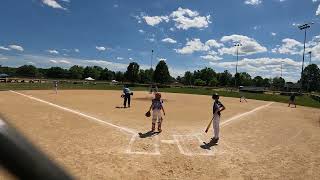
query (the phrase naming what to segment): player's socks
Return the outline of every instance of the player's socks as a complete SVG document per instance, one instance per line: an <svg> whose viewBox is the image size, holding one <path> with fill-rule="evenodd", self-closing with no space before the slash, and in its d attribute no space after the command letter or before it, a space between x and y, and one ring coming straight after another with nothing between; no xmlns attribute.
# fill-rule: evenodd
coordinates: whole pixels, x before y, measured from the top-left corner
<svg viewBox="0 0 320 180"><path fill-rule="evenodd" d="M151 129L152 132L155 131L155 123L152 123L152 131Z"/></svg>

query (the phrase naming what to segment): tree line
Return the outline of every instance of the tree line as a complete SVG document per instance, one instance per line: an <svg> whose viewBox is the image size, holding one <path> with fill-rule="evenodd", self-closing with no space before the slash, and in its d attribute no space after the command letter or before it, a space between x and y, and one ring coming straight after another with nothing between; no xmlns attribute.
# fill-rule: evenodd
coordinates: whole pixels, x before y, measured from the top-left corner
<svg viewBox="0 0 320 180"><path fill-rule="evenodd" d="M47 69L41 68L37 68L32 65L25 65L17 68L0 66L0 74L3 73L17 77L41 78L64 79L83 79L89 77L91 77L97 80L116 80L120 82L142 83L144 84L153 83L168 84L174 82L190 86L230 87L241 86L251 86L271 88L279 90L283 90L286 84L294 84L286 81L282 77L264 78L260 76L252 77L246 72L242 72L238 73L233 76L230 72L226 70L220 73L215 71L211 68L206 67L200 70L196 70L192 72L188 71L182 76L175 78L171 77L169 72L168 67L165 61L159 61L155 69L140 69L139 63L131 62L128 66L125 72L108 70L108 68L104 68L97 66L90 66L84 67L76 65L73 66L68 69L64 69L60 67L52 67ZM316 64L312 64L305 67L302 77L297 83L301 83L304 91L320 91L320 69Z"/></svg>
<svg viewBox="0 0 320 180"><path fill-rule="evenodd" d="M163 84L175 82L175 78L171 77L169 72L168 67L165 61L159 61L159 62L154 70L150 68L145 70L140 68L139 64L135 62L131 62L128 66L125 72L108 70L108 68L103 68L99 66L88 66L84 67L76 65L73 66L68 69L66 69L59 67L42 68L38 68L32 65L24 65L17 68L11 67L2 67L0 64L0 74L6 74L12 77L40 78L59 79L73 79L80 80L85 78L90 77L96 80L108 80L106 81L115 80L120 82L143 83L151 83L153 82Z"/></svg>

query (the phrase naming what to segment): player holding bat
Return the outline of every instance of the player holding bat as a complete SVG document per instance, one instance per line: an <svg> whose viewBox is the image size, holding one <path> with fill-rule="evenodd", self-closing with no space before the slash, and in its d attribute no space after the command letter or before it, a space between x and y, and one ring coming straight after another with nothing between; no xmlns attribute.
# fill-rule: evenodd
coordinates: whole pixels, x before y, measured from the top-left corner
<svg viewBox="0 0 320 180"><path fill-rule="evenodd" d="M219 95L216 93L212 95L212 99L214 100L213 109L213 117L209 124L207 129L206 132L206 134L208 130L211 125L211 124L213 120L214 137L212 139L211 143L217 144L219 140L220 118L222 110L223 112L226 109L224 105L219 101Z"/></svg>

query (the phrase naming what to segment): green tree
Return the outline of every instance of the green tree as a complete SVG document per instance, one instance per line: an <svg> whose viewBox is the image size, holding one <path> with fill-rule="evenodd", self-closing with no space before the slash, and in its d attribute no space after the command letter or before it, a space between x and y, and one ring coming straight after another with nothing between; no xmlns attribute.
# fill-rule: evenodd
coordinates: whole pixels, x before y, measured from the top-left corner
<svg viewBox="0 0 320 180"><path fill-rule="evenodd" d="M82 66L75 65L73 66L69 69L70 78L75 79L83 79L84 69Z"/></svg>
<svg viewBox="0 0 320 180"><path fill-rule="evenodd" d="M127 70L125 73L125 77L128 81L133 82L131 83L138 82L139 80L139 66L136 62L132 62L128 65Z"/></svg>
<svg viewBox="0 0 320 180"><path fill-rule="evenodd" d="M188 72L185 72L183 79L183 81L184 79L183 84L188 85L193 85L193 78L194 80L193 75L194 74L190 72L190 71L186 71Z"/></svg>
<svg viewBox="0 0 320 180"><path fill-rule="evenodd" d="M285 84L285 80L281 77L276 77L272 79L272 85L275 89L280 90L282 90L284 88Z"/></svg>
<svg viewBox="0 0 320 180"><path fill-rule="evenodd" d="M213 77L210 81L209 86L214 87L218 86L219 82L216 77Z"/></svg>
<svg viewBox="0 0 320 180"><path fill-rule="evenodd" d="M229 70L225 70L223 73L219 73L218 76L218 81L220 86L226 86L231 85L232 81L232 74L227 71Z"/></svg>
<svg viewBox="0 0 320 180"><path fill-rule="evenodd" d="M151 83L152 81L153 70L152 69L148 69L144 70L140 69L139 75L140 77L140 81L138 82L143 83L147 84L145 83Z"/></svg>
<svg viewBox="0 0 320 180"><path fill-rule="evenodd" d="M257 87L263 87L264 85L264 80L261 76L257 76L251 81L253 81L253 85Z"/></svg>
<svg viewBox="0 0 320 180"><path fill-rule="evenodd" d="M271 85L271 80L267 78L264 78L263 81L263 87L270 87Z"/></svg>
<svg viewBox="0 0 320 180"><path fill-rule="evenodd" d="M100 75L100 79L103 80L113 80L115 77L115 72L112 71L107 68L103 69Z"/></svg>
<svg viewBox="0 0 320 180"><path fill-rule="evenodd" d="M90 77L97 80L98 79L100 78L101 73L103 69L101 67L95 66L91 67L93 66L87 66L86 68L85 66L84 73L83 77L86 78Z"/></svg>
<svg viewBox="0 0 320 180"><path fill-rule="evenodd" d="M309 65L305 68L302 76L303 84L303 88L304 90L313 91L320 90L320 71L319 67L315 64L310 64L312 65Z"/></svg>
<svg viewBox="0 0 320 180"><path fill-rule="evenodd" d="M123 72L119 71L115 73L115 80L120 82L124 82L125 79L124 74Z"/></svg>
<svg viewBox="0 0 320 180"><path fill-rule="evenodd" d="M69 78L69 74L68 70L64 69L60 67L52 67L48 69L46 73L48 73L45 75L49 78Z"/></svg>
<svg viewBox="0 0 320 180"><path fill-rule="evenodd" d="M31 65L24 65L20 67L18 67L16 72L17 76L26 77L36 77L38 73L38 69L35 66Z"/></svg>
<svg viewBox="0 0 320 180"><path fill-rule="evenodd" d="M199 75L198 77L202 80L206 82L206 85L210 85L210 84L212 80L212 79L216 79L214 80L217 81L216 74L216 73L213 69L209 68L205 67L207 68L201 69L202 70L198 71Z"/></svg>
<svg viewBox="0 0 320 180"><path fill-rule="evenodd" d="M237 80L237 86L248 86L252 84L252 80L250 75L249 74L245 72L240 72L242 73L237 73L235 76L235 77Z"/></svg>
<svg viewBox="0 0 320 180"><path fill-rule="evenodd" d="M168 83L171 81L171 77L169 72L168 67L165 61L159 61L159 63L158 63L154 72L154 80L155 82L163 84Z"/></svg>
<svg viewBox="0 0 320 180"><path fill-rule="evenodd" d="M195 79L194 81L194 85L199 86L205 86L206 84L206 82L201 79Z"/></svg>

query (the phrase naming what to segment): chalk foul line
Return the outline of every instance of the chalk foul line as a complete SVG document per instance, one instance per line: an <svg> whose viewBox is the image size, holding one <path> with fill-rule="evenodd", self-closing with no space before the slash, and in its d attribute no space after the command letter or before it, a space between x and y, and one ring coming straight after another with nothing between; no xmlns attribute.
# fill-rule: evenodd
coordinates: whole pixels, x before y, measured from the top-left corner
<svg viewBox="0 0 320 180"><path fill-rule="evenodd" d="M137 132L128 128L119 126L103 120L97 118L86 114L72 109L55 104L38 98L28 95L14 91L10 90L10 92L23 96L36 101L46 104L51 106L68 112L84 117L84 118L92 120L102 124L110 126L120 130L127 133L135 135Z"/></svg>

